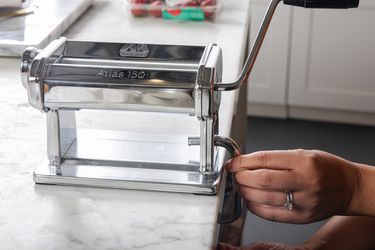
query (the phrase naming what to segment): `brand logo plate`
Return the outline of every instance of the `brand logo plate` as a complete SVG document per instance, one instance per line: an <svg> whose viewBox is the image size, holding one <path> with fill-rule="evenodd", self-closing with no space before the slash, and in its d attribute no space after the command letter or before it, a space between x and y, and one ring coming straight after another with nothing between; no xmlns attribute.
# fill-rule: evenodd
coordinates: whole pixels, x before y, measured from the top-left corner
<svg viewBox="0 0 375 250"><path fill-rule="evenodd" d="M135 57L144 58L148 55L150 51L147 45L145 44L126 44L120 48L119 52L120 56L125 57Z"/></svg>

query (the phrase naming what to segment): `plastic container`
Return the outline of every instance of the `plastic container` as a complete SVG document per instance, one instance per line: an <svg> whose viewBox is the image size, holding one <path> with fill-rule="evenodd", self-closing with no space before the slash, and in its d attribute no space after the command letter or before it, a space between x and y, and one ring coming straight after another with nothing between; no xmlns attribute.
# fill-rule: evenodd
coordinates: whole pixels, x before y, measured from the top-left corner
<svg viewBox="0 0 375 250"><path fill-rule="evenodd" d="M193 20L202 21L207 20L211 21L215 19L217 12L221 9L222 5L220 0L125 0L126 7L133 16L138 17L150 17L167 19L178 20Z"/></svg>

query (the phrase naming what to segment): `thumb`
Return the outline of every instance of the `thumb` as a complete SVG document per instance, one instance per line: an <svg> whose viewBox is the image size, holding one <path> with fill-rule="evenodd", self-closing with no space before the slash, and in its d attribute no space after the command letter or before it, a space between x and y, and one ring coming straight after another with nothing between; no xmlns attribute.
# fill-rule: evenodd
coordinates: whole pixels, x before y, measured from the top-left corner
<svg viewBox="0 0 375 250"><path fill-rule="evenodd" d="M240 250L240 248L232 246L228 244L224 243L219 243L219 244L216 250Z"/></svg>
<svg viewBox="0 0 375 250"><path fill-rule="evenodd" d="M290 250L292 249L284 245L279 243L265 242L257 242L242 248L244 250Z"/></svg>

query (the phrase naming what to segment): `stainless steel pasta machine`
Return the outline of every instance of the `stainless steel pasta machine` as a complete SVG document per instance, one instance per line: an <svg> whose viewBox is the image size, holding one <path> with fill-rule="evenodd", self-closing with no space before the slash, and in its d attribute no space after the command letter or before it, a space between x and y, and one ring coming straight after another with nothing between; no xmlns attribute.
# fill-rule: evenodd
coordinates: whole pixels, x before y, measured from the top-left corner
<svg viewBox="0 0 375 250"><path fill-rule="evenodd" d="M53 41L44 49L29 48L23 53L21 65L22 82L28 93L29 102L33 107L46 113L47 117L47 138L48 158L34 171L34 178L36 183L104 187L212 194L217 193L224 157L219 157L220 151L217 147L224 147L234 156L239 154L239 148L233 140L218 135L218 114L222 91L237 89L247 78L255 61L275 9L280 0L272 0L241 74L237 80L231 83L222 83L222 50L216 43L204 46L159 45L139 43L116 43L69 40L63 37ZM156 142L168 144L168 138L156 138L151 144L142 138L130 138L127 134L110 131L104 139L93 141L92 137L99 136L97 131L81 137L77 134L76 115L80 110L124 111L143 112L178 113L195 116L200 128L199 136L187 138L179 151L174 143L168 150L153 152L153 146ZM358 7L358 0L284 0L284 3L304 7L343 8ZM199 150L197 159L184 159L180 163L174 156L184 154L189 145L196 145ZM172 155L166 157L165 151L170 151ZM151 126L159 121L149 121ZM146 154L151 159L145 159Z"/></svg>

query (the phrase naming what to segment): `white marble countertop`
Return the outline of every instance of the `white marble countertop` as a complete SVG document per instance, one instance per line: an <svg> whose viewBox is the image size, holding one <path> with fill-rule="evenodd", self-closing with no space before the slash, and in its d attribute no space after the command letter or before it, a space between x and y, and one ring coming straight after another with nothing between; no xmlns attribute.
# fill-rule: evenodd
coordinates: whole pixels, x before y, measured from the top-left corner
<svg viewBox="0 0 375 250"><path fill-rule="evenodd" d="M0 56L20 56L25 49L30 46L37 47L44 47L52 40L57 38L92 4L93 0L31 0L30 7L26 9L31 11L31 13L10 18L0 17Z"/></svg>
<svg viewBox="0 0 375 250"><path fill-rule="evenodd" d="M0 86L1 90L0 105L0 249L168 249L211 249L216 243L218 230L217 219L221 196L200 196L185 194L74 187L35 185L32 178L32 172L46 155L46 138L45 115L30 107L19 77L19 59L11 58L0 58ZM124 12L119 1L102 0L95 2L94 6L71 27L65 35L69 38L95 40L131 42L204 45L213 41L222 47L224 59L224 80L228 81L236 77L242 64L248 32L248 13L249 1L226 0L222 11L215 22L175 22L148 18L142 19L134 18ZM228 92L223 95L220 118L220 134L229 136L236 97L236 92Z"/></svg>

